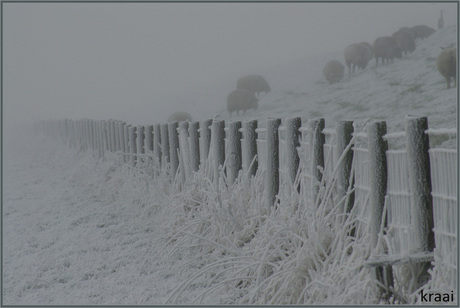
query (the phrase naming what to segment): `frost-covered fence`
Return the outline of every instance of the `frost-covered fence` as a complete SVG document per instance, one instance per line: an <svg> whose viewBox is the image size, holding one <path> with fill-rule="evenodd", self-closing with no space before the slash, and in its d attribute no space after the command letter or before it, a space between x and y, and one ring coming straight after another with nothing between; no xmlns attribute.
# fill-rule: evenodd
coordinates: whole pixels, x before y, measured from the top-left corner
<svg viewBox="0 0 460 308"><path fill-rule="evenodd" d="M325 128L325 119L311 119L303 123L300 118L286 119L269 119L265 121L230 122L207 120L196 122L169 123L141 126L132 126L120 121L69 120L40 122L40 129L52 138L79 150L92 150L101 159L109 159L114 153L135 168L150 169L153 177L168 176L172 182L184 185L193 181L195 172L204 172L217 190L229 188L242 177L261 176L264 180L257 189L264 191L265 207L260 213L268 215L275 213L281 200L296 200L289 203L316 209L322 204L321 210L335 213L337 223L349 224L347 235L356 239L368 237L372 252L366 265L373 270L383 292L387 293L395 281L404 279L402 267L408 263L419 268L416 281L423 284L429 275L428 269L431 265L444 274L446 284L453 289L457 287L457 151L430 146L430 136L436 141L448 138L456 138L456 129L428 130L427 118L406 117L405 132L387 132L385 122L369 123L363 127L350 121L338 122L334 128ZM413 290L421 285L415 283Z"/></svg>

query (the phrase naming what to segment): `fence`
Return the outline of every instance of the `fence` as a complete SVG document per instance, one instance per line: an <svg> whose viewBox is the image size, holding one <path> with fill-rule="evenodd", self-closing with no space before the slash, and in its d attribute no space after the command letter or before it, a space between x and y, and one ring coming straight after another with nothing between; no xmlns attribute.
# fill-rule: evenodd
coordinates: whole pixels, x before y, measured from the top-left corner
<svg viewBox="0 0 460 308"><path fill-rule="evenodd" d="M337 123L335 129L326 129L324 119L312 119L303 127L300 118L284 119L268 119L264 128L260 127L258 121L231 122L225 127L225 121L180 122L142 126L132 126L120 121L70 120L53 120L39 123L40 130L74 148L93 150L104 160L107 152L118 152L125 162L135 166L153 169L153 176L168 176L173 180L185 183L193 179L193 174L205 165L217 190L220 185L231 186L239 176L252 176L259 172L264 174L267 212L276 207L279 200L292 194L299 194L314 207L324 195L324 190L333 187L327 193L333 194L331 206L340 206L339 220L351 215L355 220L349 236L359 237L370 231L372 248L378 246L378 237L383 235L387 247L368 259L367 266L374 269L376 278L380 283L383 293L388 293L398 272L393 268L408 263L419 265L423 276L427 276L432 261L445 275L445 281L455 291L457 283L457 151L433 147L429 143L429 136L456 136L456 130L447 129L439 130L428 129L427 118L406 117L405 132L387 133L386 122L376 122L366 126L365 130L347 120ZM420 283L412 286L413 291L427 281L422 279ZM218 183L222 172L225 176L226 183Z"/></svg>

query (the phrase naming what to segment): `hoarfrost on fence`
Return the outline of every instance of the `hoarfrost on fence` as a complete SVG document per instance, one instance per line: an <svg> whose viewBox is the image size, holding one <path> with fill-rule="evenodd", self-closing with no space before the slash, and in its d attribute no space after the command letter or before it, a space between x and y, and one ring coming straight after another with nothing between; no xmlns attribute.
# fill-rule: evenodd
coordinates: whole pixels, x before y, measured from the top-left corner
<svg viewBox="0 0 460 308"><path fill-rule="evenodd" d="M457 150L435 149L429 150L430 156L432 186L433 208L435 240L436 245L435 252L435 261L436 267L441 267L445 275L445 279L454 290L457 286L457 216L458 211L457 206Z"/></svg>

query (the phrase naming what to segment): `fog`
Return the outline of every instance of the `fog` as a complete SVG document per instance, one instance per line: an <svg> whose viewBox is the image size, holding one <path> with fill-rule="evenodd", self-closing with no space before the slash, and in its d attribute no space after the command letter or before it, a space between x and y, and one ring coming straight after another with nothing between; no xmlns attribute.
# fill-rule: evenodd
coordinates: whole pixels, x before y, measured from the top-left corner
<svg viewBox="0 0 460 308"><path fill-rule="evenodd" d="M197 120L209 117L224 108L227 94L236 87L236 78L248 73L256 73L300 58L331 51L341 51L349 44L361 41L373 42L376 37L391 34L401 27L425 24L436 29L440 11L443 10L446 24L456 24L457 3L158 3L3 3L3 107L4 135L13 124L52 118L68 118L119 119L133 124L164 123L171 112L178 110L188 111Z"/></svg>

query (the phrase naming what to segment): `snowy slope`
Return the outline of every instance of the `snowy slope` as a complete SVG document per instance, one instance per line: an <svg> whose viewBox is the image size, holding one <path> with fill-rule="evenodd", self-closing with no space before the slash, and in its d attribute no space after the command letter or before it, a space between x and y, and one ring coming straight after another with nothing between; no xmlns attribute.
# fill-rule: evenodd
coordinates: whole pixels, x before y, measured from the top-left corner
<svg viewBox="0 0 460 308"><path fill-rule="evenodd" d="M387 121L389 129L400 130L404 127L404 116L409 115L428 115L430 127L456 127L457 88L447 90L445 80L436 69L436 57L441 51L441 47L456 45L457 34L455 25L438 31L426 39L417 41L417 46L414 52L388 65L376 67L375 59L371 60L365 70L356 70L355 75L349 78L347 69L341 83L329 85L322 73L323 66L330 60L336 59L344 64L343 50L298 60L282 67L275 67L259 73L266 77L272 88L272 92L262 97L257 111L248 112L242 119L257 118L263 120L269 117L278 117L282 118L300 116L304 122L313 117L325 117L327 126L333 127L338 120L359 120L370 119ZM227 120L228 114L223 108L219 113Z"/></svg>

